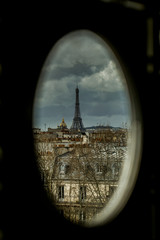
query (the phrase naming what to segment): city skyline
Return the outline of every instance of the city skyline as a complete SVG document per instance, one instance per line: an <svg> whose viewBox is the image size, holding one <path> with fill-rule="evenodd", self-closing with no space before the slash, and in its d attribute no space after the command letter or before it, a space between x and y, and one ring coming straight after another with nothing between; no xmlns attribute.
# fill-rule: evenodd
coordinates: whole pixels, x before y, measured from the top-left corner
<svg viewBox="0 0 160 240"><path fill-rule="evenodd" d="M110 47L100 38L96 35L88 31L78 31L67 35L58 41L56 45L51 50L42 68L35 96L33 111L33 127L37 127L43 129L50 127L55 128L59 125L63 118L63 116L68 128L70 128L74 116L75 104L75 89L78 84L80 102L81 116L85 127L101 125L110 125L114 127L121 127L124 122L130 125L131 118L130 109L130 100L128 95L128 91L125 78L119 63L118 62Z"/></svg>

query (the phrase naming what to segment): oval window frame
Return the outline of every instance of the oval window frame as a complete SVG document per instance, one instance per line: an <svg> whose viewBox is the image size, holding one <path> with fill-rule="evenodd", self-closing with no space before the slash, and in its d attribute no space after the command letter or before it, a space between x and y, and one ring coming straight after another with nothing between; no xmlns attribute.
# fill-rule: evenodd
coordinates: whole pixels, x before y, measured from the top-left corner
<svg viewBox="0 0 160 240"><path fill-rule="evenodd" d="M142 150L142 120L139 103L137 99L138 98L136 94L135 86L133 86L133 81L129 75L125 67L121 58L111 43L104 37L94 32L89 30L84 29L82 30L76 30L72 32L67 33L54 44L49 53L42 67L43 68L47 63L51 57L52 52L57 50L62 41L70 37L74 34L85 32L91 36L96 37L94 38L99 38L101 42L105 42L103 44L109 47L115 57L116 60L120 66L123 73L125 77L126 82L128 91L128 94L130 99L132 119L131 124L129 137L128 142L128 164L124 164L121 175L121 180L118 182L121 182L115 192L112 198L98 215L94 219L87 223L81 226L88 227L95 227L106 224L111 221L119 214L126 204L131 195L135 185L137 178L139 170ZM41 77L41 73L38 81L38 83ZM128 181L125 181L127 177ZM34 112L34 106L33 109Z"/></svg>

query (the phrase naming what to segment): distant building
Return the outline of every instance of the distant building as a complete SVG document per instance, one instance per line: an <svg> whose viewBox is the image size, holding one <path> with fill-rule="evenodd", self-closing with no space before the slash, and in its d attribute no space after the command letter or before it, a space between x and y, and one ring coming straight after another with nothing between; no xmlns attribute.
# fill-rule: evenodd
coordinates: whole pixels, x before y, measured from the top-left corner
<svg viewBox="0 0 160 240"><path fill-rule="evenodd" d="M70 129L73 131L79 131L84 132L85 130L82 120L80 112L80 108L79 97L79 92L78 85L75 91L76 91L76 96L75 107L75 111L73 121Z"/></svg>
<svg viewBox="0 0 160 240"><path fill-rule="evenodd" d="M59 126L56 127L59 129L67 129L67 125L64 120L64 119L63 117L62 121Z"/></svg>
<svg viewBox="0 0 160 240"><path fill-rule="evenodd" d="M40 128L33 128L32 131L33 129L33 134L38 134L42 131L41 130Z"/></svg>
<svg viewBox="0 0 160 240"><path fill-rule="evenodd" d="M57 207L58 207L65 217L71 221L78 223L82 223L86 221L90 221L107 203L118 186L118 182L121 168L123 164L125 149L118 158L116 157L120 150L112 147L105 149L104 150L104 146L98 144L97 148L93 148L93 146L87 147L82 147L74 148L70 151L62 154L57 157L54 162L54 166L51 179L50 180L50 190L53 195L53 198Z"/></svg>
<svg viewBox="0 0 160 240"><path fill-rule="evenodd" d="M52 128L48 128L48 133L53 133L57 132L57 127L56 129Z"/></svg>
<svg viewBox="0 0 160 240"><path fill-rule="evenodd" d="M127 151L127 132L122 129L115 131L111 131L108 129L99 132L96 129L96 132L88 133L75 134L71 131L67 134L62 131L60 132L63 134L60 138L59 132L57 132L57 137L53 138L44 139L43 134L39 134L41 141L35 143L36 152L41 171L42 178L44 185L60 212L68 219L77 223L84 223L91 220L107 203L118 186L119 177ZM56 134L54 131L53 135Z"/></svg>
<svg viewBox="0 0 160 240"><path fill-rule="evenodd" d="M128 133L127 129L122 129L106 128L102 127L98 129L92 128L85 130L80 114L79 99L79 90L77 86L76 93L75 112L71 128L68 129L63 117L61 124L55 129L49 127L47 132L43 132L37 128L33 129L35 144L35 148L37 156L37 160L39 164L41 173L42 181L48 193L56 206L66 218L75 223L84 223L90 221L108 202L118 186L119 179L127 151L127 143Z"/></svg>

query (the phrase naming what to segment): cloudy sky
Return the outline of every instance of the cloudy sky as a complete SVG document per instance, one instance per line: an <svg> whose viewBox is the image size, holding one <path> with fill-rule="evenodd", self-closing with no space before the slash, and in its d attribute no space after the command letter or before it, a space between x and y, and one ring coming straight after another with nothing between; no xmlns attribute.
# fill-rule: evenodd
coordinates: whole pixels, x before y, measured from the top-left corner
<svg viewBox="0 0 160 240"><path fill-rule="evenodd" d="M75 94L75 89L78 84L79 89L80 107L82 120L85 127L100 125L122 126L124 122L130 123L130 102L128 97L128 93L124 76L120 66L110 47L99 37L93 33L88 31L77 31L67 35L58 41L56 45L51 50L42 68L35 95L33 114L33 127L37 127L44 129L50 127L56 128L61 122L63 117L69 129L70 127L74 116Z"/></svg>

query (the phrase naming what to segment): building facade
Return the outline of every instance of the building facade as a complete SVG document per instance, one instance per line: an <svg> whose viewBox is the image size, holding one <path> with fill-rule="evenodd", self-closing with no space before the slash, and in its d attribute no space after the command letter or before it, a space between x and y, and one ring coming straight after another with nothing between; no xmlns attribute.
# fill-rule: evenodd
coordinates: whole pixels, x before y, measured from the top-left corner
<svg viewBox="0 0 160 240"><path fill-rule="evenodd" d="M80 112L80 108L79 97L79 92L78 85L75 91L76 93L75 108L75 109L73 121L70 129L73 131L79 131L83 132L82 131L84 132L85 130L82 120Z"/></svg>
<svg viewBox="0 0 160 240"><path fill-rule="evenodd" d="M98 131L93 132L87 135L85 133L85 142L84 139L84 134L75 135L75 139L72 132L69 131L66 139L65 134L60 138L44 141L38 141L35 143L35 147L42 177L43 184L52 200L55 205L63 216L73 222L83 224L93 219L95 215L99 213L111 198L118 185L119 177L127 152L127 131L122 128L119 132L110 130Z"/></svg>

